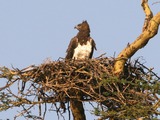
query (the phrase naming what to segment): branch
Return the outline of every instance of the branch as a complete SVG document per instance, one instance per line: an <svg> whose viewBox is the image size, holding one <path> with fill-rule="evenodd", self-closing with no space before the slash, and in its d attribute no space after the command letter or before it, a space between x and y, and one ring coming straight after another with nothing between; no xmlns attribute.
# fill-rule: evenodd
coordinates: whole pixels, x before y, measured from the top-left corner
<svg viewBox="0 0 160 120"><path fill-rule="evenodd" d="M149 5L148 4L148 0L142 0L142 1L141 5L144 11L144 12L146 15L143 27L143 31L145 31L147 29L149 21L153 18L153 14L151 10L150 9Z"/></svg>
<svg viewBox="0 0 160 120"><path fill-rule="evenodd" d="M159 25L160 23L160 12L158 13L153 17L152 12L149 7L148 4L148 0L142 0L142 4L141 4L145 14L146 14L146 15L143 28L142 31L142 32L138 38L132 43L127 46L118 56L116 59L116 61L114 65L114 73L119 76L122 72L123 74L124 66L127 60L133 56L137 51L147 45L148 41L157 34Z"/></svg>

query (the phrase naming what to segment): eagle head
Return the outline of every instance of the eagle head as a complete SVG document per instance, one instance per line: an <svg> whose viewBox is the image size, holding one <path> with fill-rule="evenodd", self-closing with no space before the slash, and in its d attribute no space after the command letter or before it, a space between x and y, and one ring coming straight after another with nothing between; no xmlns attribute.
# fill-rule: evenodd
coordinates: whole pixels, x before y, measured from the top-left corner
<svg viewBox="0 0 160 120"><path fill-rule="evenodd" d="M86 31L90 32L90 28L88 22L87 21L83 21L83 22L74 27L76 29L80 31Z"/></svg>

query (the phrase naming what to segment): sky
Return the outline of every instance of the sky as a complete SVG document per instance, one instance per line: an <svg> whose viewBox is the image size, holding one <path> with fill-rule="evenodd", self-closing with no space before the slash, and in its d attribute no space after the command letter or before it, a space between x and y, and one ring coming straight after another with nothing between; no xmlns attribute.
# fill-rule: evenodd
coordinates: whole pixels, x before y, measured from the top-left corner
<svg viewBox="0 0 160 120"><path fill-rule="evenodd" d="M0 0L0 66L6 66L10 68L12 65L17 68L21 69L26 67L32 64L38 65L42 63L47 59L58 60L59 57L65 58L66 53L65 53L71 38L72 38L77 34L77 30L73 27L80 23L84 20L87 20L90 26L91 32L91 37L96 41L97 51L94 52L94 57L98 57L105 52L107 57L113 57L115 54L115 57L125 48L128 43L131 43L140 35L144 21L145 16L141 7L141 0L116 0L118 1L112 0L68 0L64 1L60 0ZM137 52L132 58L133 60L137 58L142 56L142 61L146 66L150 68L154 68L154 71L160 76L160 57L159 53L160 49L159 44L160 34L157 34L154 38L150 40L147 46ZM0 112L0 119L4 120L8 118L12 120L15 113L17 113L15 109L13 109L8 112ZM149 3L154 15L160 11L160 4L151 4L159 0L149 0ZM46 120L50 120L53 115L52 113L48 114ZM88 119L94 119L94 116L90 115L88 111L87 116ZM24 118L18 118L22 120Z"/></svg>

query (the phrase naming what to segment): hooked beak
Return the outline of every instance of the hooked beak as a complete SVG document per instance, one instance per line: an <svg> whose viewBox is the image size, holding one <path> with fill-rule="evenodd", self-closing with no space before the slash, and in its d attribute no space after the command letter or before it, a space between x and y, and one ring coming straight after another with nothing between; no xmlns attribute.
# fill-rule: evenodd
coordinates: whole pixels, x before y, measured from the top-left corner
<svg viewBox="0 0 160 120"><path fill-rule="evenodd" d="M79 30L79 26L78 25L73 28Z"/></svg>

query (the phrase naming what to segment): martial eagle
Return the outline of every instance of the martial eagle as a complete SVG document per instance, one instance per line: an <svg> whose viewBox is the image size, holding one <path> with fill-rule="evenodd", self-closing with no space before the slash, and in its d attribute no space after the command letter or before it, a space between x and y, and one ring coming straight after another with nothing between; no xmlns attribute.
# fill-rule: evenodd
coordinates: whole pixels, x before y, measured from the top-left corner
<svg viewBox="0 0 160 120"><path fill-rule="evenodd" d="M66 52L67 52L66 59L70 59L81 60L93 58L92 57L94 49L96 50L96 45L94 41L90 36L90 32L89 23L88 25L87 21L83 21L83 22L79 24L76 27L75 25L75 29L77 29L79 31L77 35L71 39L70 43Z"/></svg>
<svg viewBox="0 0 160 120"><path fill-rule="evenodd" d="M90 36L90 32L89 23L88 25L87 21L83 21L82 23L78 24L75 28L79 31L77 35L73 38L71 39L70 43L66 52L67 52L66 58L64 59L66 59L83 60L92 58L93 52L95 48L96 51L96 45L94 41ZM84 112L83 103L80 101L76 99L72 98L71 100L70 98L70 107L72 111L73 117L74 119L79 120L86 120L85 114ZM78 97L82 98L82 96L80 94L80 92L76 92L78 93L76 94L81 96Z"/></svg>

